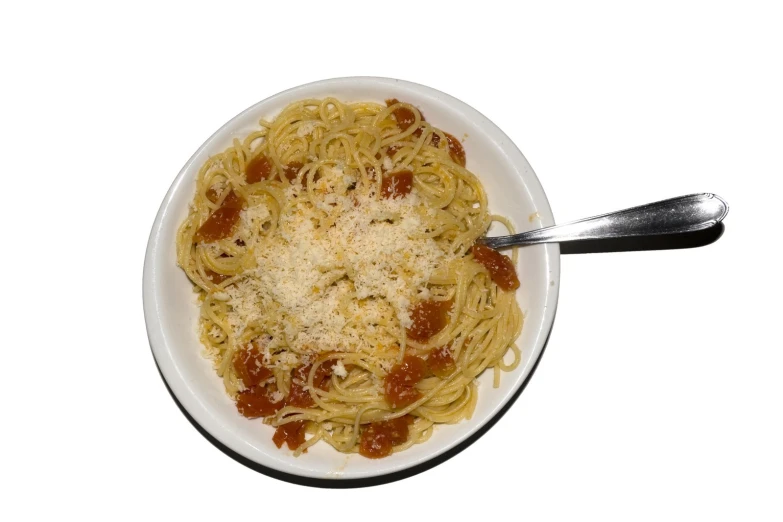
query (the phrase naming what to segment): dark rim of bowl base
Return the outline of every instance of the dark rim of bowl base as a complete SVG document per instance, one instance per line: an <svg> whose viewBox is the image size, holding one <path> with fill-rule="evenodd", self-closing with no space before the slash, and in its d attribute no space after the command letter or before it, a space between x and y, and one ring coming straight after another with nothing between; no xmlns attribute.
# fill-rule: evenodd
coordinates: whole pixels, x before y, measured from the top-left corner
<svg viewBox="0 0 783 522"><path fill-rule="evenodd" d="M391 473L373 477L350 479L326 479L301 476L280 471L260 464L234 451L221 442L197 422L184 407L176 397L162 373L155 359L158 372L170 395L181 412L198 432L208 440L212 445L237 462L259 473L269 477L290 483L309 487L341 489L370 487L398 481L418 474L428 470L450 459L467 448L479 439L496 424L516 401L528 384L535 372L543 356L550 338L556 315L556 308L549 331L541 349L528 375L504 406L480 428L463 441L441 454L409 468Z"/></svg>

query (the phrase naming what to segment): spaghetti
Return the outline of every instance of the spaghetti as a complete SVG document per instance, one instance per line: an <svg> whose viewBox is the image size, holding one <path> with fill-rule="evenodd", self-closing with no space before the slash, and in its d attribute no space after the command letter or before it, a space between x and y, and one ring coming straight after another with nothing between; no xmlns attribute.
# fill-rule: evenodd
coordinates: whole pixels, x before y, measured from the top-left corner
<svg viewBox="0 0 783 522"><path fill-rule="evenodd" d="M195 198L177 236L177 261L193 283L201 301L200 339L241 414L261 418L276 429L273 439L279 448L285 443L297 456L320 440L340 451L378 458L428 440L436 424L455 423L472 416L477 400L476 377L491 367L497 387L501 372L513 370L520 362L520 350L514 345L524 321L513 291L520 285L511 259L475 242L495 220L514 233L507 219L489 214L486 195L478 179L465 168L465 153L458 139L429 124L415 106L390 99L387 104L342 102L329 98L304 100L289 105L272 121L261 121L259 129L206 161L198 174Z"/></svg>

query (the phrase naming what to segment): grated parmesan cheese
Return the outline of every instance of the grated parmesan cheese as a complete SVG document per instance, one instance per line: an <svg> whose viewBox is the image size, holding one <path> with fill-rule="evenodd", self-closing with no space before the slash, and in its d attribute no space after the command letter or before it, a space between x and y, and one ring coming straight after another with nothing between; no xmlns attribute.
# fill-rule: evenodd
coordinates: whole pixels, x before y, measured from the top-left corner
<svg viewBox="0 0 783 522"><path fill-rule="evenodd" d="M270 217L270 213L266 205L261 204L244 210L240 213L240 226L246 229L258 230Z"/></svg>
<svg viewBox="0 0 783 522"><path fill-rule="evenodd" d="M297 130L297 136L302 137L306 136L312 133L316 126L314 122L308 122L301 125Z"/></svg>
<svg viewBox="0 0 783 522"><path fill-rule="evenodd" d="M339 377L343 378L347 377L348 373L342 361L338 359L332 368L332 372Z"/></svg>
<svg viewBox="0 0 783 522"><path fill-rule="evenodd" d="M248 324L259 328L275 338L282 339L296 352L361 351L376 353L381 351L393 360L397 353L389 340L413 323L408 310L413 300L428 293L427 284L434 270L453 260L453 254L445 252L433 239L417 237L425 228L420 218L423 205L415 194L396 199L376 199L368 194L359 195L330 193L322 205L335 226L318 227L299 186L291 186L284 191L292 210L281 215L277 232L255 251L256 268L246 271L242 279L226 289L229 306L228 321L235 336L239 337ZM268 210L261 205L243 211L243 226L256 226L268 216ZM293 353L277 355L277 366L293 367L303 362ZM346 178L341 165L328 169L327 178L341 181ZM339 377L346 369L336 364L335 372ZM266 363L269 347L265 347L264 358Z"/></svg>
<svg viewBox="0 0 783 522"><path fill-rule="evenodd" d="M219 338L222 333L222 329L218 326L217 325L213 325L210 330L209 333L210 336L216 339Z"/></svg>

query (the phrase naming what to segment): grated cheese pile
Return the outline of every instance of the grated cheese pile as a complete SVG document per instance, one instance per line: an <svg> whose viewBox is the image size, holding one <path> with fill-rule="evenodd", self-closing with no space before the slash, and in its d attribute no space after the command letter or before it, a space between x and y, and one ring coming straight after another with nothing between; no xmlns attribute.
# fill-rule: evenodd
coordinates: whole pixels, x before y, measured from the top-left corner
<svg viewBox="0 0 783 522"><path fill-rule="evenodd" d="M230 307L228 319L234 334L239 337L246 328L252 327L271 335L273 341L265 347L265 352L285 343L296 352L311 354L333 351L375 353L389 348L390 339L398 338L401 329L411 325L409 309L413 300L428 296L427 283L434 270L449 262L454 256L445 252L434 240L418 236L426 229L422 219L432 214L414 193L399 199L375 199L371 194L355 195L346 190L356 178L339 167L321 169L324 174L317 184L329 192L321 205L324 226L319 227L304 189L296 185L285 190L289 208L282 213L276 232L254 248L257 267L245 272L241 280L225 289ZM260 205L243 211L240 227L257 227L270 213ZM286 366L302 362L294 353Z"/></svg>

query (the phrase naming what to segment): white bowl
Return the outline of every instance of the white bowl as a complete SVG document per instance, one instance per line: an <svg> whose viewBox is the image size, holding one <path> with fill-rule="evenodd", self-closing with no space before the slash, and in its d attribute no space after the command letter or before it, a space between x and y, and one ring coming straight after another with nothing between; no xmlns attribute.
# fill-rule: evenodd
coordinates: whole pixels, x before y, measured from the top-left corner
<svg viewBox="0 0 783 522"><path fill-rule="evenodd" d="M259 118L271 119L292 101L308 98L336 97L342 101L382 101L394 97L420 107L432 124L458 137L466 136L467 167L480 178L488 195L490 211L510 218L518 231L553 225L554 219L545 194L530 165L508 136L483 115L459 100L432 88L399 80L370 77L348 77L321 81L293 88L260 102L233 118L208 139L185 164L166 195L153 225L146 253L143 281L144 310L152 352L165 380L180 403L199 425L226 447L262 466L297 476L324 479L360 479L389 474L423 464L463 442L496 416L526 381L542 352L554 320L559 286L559 248L557 244L531 246L520 250L518 271L521 282L517 297L525 317L524 329L518 342L524 357L515 372L503 373L499 389L492 388L491 372L485 372L479 379L480 396L473 418L458 424L438 426L429 441L383 459L372 460L356 455L344 455L325 444L317 444L301 457L295 457L286 449L277 449L272 442L273 428L239 414L209 362L203 358L197 331L198 310L191 285L184 272L176 266L175 241L177 228L185 217L195 190L195 180L199 168L209 156L225 149L235 137L242 137L257 127Z"/></svg>

